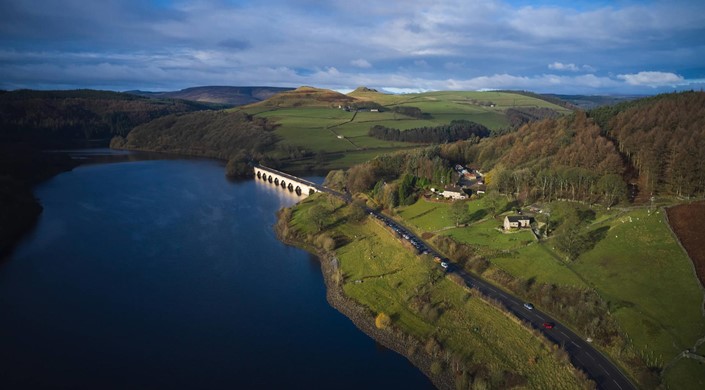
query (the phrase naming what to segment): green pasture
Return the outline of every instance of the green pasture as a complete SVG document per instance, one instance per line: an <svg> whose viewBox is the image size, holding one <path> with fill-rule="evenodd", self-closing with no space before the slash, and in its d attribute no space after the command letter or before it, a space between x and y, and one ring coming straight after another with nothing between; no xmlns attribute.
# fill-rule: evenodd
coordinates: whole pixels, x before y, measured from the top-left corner
<svg viewBox="0 0 705 390"><path fill-rule="evenodd" d="M419 127L432 127L447 124L454 120L464 119L477 122L495 130L503 128L508 125L504 112L506 108L514 106L533 107L550 107L562 112L566 110L542 100L505 92L436 92L402 95L391 95L368 92L360 94L390 108L396 105L415 106L431 116L426 119L417 119L388 111L376 112L362 111L355 113L335 108L306 106L304 101L300 107L273 108L260 105L241 108L252 115L270 119L279 125L275 132L281 138L280 142L316 151L323 151L329 153L347 153L355 150L371 148L395 148L415 145L381 140L366 135L373 125L381 125L402 130ZM473 103L471 99L494 102L495 107L484 106ZM338 139L338 134L348 139Z"/></svg>
<svg viewBox="0 0 705 390"><path fill-rule="evenodd" d="M573 389L581 386L567 362L561 360L529 330L510 317L444 277L438 266L426 256L418 256L383 225L370 217L361 223L341 223L345 217L345 208L335 208L322 196L313 196L296 205L291 226L305 233L314 233L307 220L307 211L315 202L332 211L328 229L324 231L344 244L335 250L343 278L343 289L346 294L375 313L384 312L392 317L392 325L423 341L433 337L457 356L461 356L466 361L465 366L485 365L493 377L501 377L504 371L515 372L525 377L529 388ZM434 314L429 317L410 303L423 297Z"/></svg>
<svg viewBox="0 0 705 390"><path fill-rule="evenodd" d="M644 209L628 211L595 227L604 231L604 238L598 242L592 250L582 255L571 267L591 283L610 304L612 313L629 336L638 350L651 354L661 364L666 364L680 352L693 346L697 339L705 336L705 319L702 312L703 292L694 274L690 260L672 236L661 211L650 213Z"/></svg>
<svg viewBox="0 0 705 390"><path fill-rule="evenodd" d="M420 233L433 232L450 236L460 242L472 245L496 266L518 277L544 283L594 288L609 303L611 312L631 341L636 351L651 364L665 366L686 348L692 348L698 338L705 337L705 318L703 314L703 293L693 272L691 263L670 232L661 211L650 213L646 209L599 211L588 229L600 239L593 248L572 263L566 263L562 255L553 249L551 240L539 243L534 241L530 232L502 233L495 228L501 224L501 217L488 220L481 201L469 201L469 212L485 219L465 227L446 229L454 224L448 212L450 203L430 202L422 199L412 205L398 208L396 212L406 225ZM705 374L695 371L695 367L703 368L686 359L680 359L669 368L664 376L673 388L698 388L697 384L705 378ZM682 378L681 372L689 372L693 380L691 385L682 386L689 381Z"/></svg>

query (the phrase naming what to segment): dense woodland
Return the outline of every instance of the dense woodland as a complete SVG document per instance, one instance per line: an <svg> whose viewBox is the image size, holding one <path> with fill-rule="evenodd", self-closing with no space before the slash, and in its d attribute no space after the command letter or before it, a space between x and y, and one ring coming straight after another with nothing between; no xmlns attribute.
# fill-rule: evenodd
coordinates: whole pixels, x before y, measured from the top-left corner
<svg viewBox="0 0 705 390"><path fill-rule="evenodd" d="M121 93L90 90L58 91L41 91L20 90L0 93L0 142L28 142L34 146L61 147L79 145L88 140L102 140L105 144L115 135L125 135L135 126L169 114L208 109L212 106L204 104L180 100L166 99L152 99Z"/></svg>
<svg viewBox="0 0 705 390"><path fill-rule="evenodd" d="M433 127L424 127L401 130L387 127L380 125L376 125L370 128L368 135L382 140L418 143L429 143L438 144L458 141L472 138L476 139L483 138L490 136L490 130L481 124L465 120L454 120L449 125L445 125Z"/></svg>
<svg viewBox="0 0 705 390"><path fill-rule="evenodd" d="M527 123L544 119L557 119L562 115L553 109L542 107L521 107L519 108L510 108L505 111L505 114L510 124L511 128L515 129Z"/></svg>
<svg viewBox="0 0 705 390"><path fill-rule="evenodd" d="M604 127L604 133L618 144L619 151L625 155L638 171L643 192L658 194L673 194L679 196L705 196L705 92L686 92L665 95L626 105L628 109L615 113L607 108L596 113L609 112L613 114L600 118L607 121Z"/></svg>
<svg viewBox="0 0 705 390"><path fill-rule="evenodd" d="M263 118L254 118L242 112L216 111L202 111L180 115L170 115L136 127L125 137L116 137L111 143L111 147L137 150L163 152L200 156L229 160L228 173L237 176L249 172L245 163L252 158L263 159L265 152L272 149L277 139L273 132L275 126Z"/></svg>
<svg viewBox="0 0 705 390"><path fill-rule="evenodd" d="M637 185L642 193L684 196L705 196L705 92L686 92L658 96L586 112L579 111L567 117L531 122L512 132L476 142L460 141L419 151L405 152L398 155L382 157L352 168L348 171L347 186L351 191L370 191L381 180L389 184L407 174L420 179L414 183L439 185L448 184L448 178L441 173L443 164L461 163L477 167L488 173L486 179L491 188L520 202L547 201L567 199L590 203L601 202L608 207L627 200L627 187L630 181ZM384 203L391 206L400 202L398 198Z"/></svg>

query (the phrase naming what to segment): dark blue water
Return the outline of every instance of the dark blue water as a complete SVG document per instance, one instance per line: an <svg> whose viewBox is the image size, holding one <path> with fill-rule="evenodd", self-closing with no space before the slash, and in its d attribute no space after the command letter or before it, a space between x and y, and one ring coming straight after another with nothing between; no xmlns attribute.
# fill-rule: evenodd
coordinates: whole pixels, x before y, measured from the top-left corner
<svg viewBox="0 0 705 390"><path fill-rule="evenodd" d="M271 228L276 210L298 200L269 184L255 181L229 182L224 178L222 166L214 161L139 161L135 162L84 166L50 180L35 191L45 208L35 231L0 267L0 389L23 388L229 388L429 388L431 383L402 357L377 346L375 342L356 329L350 321L326 304L325 289L317 260L301 250L285 246L277 240Z"/></svg>

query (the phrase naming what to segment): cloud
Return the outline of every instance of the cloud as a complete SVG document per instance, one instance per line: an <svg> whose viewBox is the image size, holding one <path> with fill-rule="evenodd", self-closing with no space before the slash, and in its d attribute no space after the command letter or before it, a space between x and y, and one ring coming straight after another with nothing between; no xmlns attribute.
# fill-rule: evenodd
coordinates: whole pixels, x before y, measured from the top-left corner
<svg viewBox="0 0 705 390"><path fill-rule="evenodd" d="M681 86L705 77L703 34L705 30L705 4L696 1L616 2L581 2L577 5L552 1L525 7L529 2L448 0L433 2L414 0L384 2L332 0L324 2L313 0L186 0L168 1L108 0L87 3L81 0L64 0L60 5L44 0L3 0L0 6L0 84L7 86L69 85L83 87L125 84L123 89L158 87L175 89L202 84L295 86L305 84L339 89L361 85L417 90L452 88L518 88L544 91L615 92L620 88L649 93L674 84ZM46 74L25 72L23 68L42 65L52 71ZM660 74L637 72L646 68ZM599 69L584 64L599 64Z"/></svg>
<svg viewBox="0 0 705 390"><path fill-rule="evenodd" d="M359 68L370 68L373 66L366 60L361 58L359 59L353 60L349 63L352 65Z"/></svg>
<svg viewBox="0 0 705 390"><path fill-rule="evenodd" d="M569 63L565 64L560 62L552 62L554 63L548 64L548 68L552 70L578 72L582 71L586 72L591 73L597 72L595 68L589 65L585 65L579 66L573 63Z"/></svg>
<svg viewBox="0 0 705 390"><path fill-rule="evenodd" d="M621 74L617 76L617 78L623 80L628 84L634 86L662 87L665 86L675 86L684 84L685 80L682 76L670 72L648 71L643 71L635 74Z"/></svg>
<svg viewBox="0 0 705 390"><path fill-rule="evenodd" d="M560 62L555 62L548 65L548 68L553 70L570 71L577 72L581 69L579 67L572 63L566 64L564 64Z"/></svg>

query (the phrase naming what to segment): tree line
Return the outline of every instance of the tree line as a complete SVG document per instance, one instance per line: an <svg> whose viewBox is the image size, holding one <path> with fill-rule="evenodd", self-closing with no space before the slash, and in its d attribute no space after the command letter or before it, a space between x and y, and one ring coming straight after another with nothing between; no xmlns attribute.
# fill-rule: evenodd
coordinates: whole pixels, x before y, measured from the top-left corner
<svg viewBox="0 0 705 390"><path fill-rule="evenodd" d="M433 127L422 127L405 130L390 128L380 125L376 125L370 128L368 135L382 140L393 141L419 143L434 143L438 144L458 141L473 138L478 139L488 137L491 131L481 124L465 120L454 120L450 124Z"/></svg>

